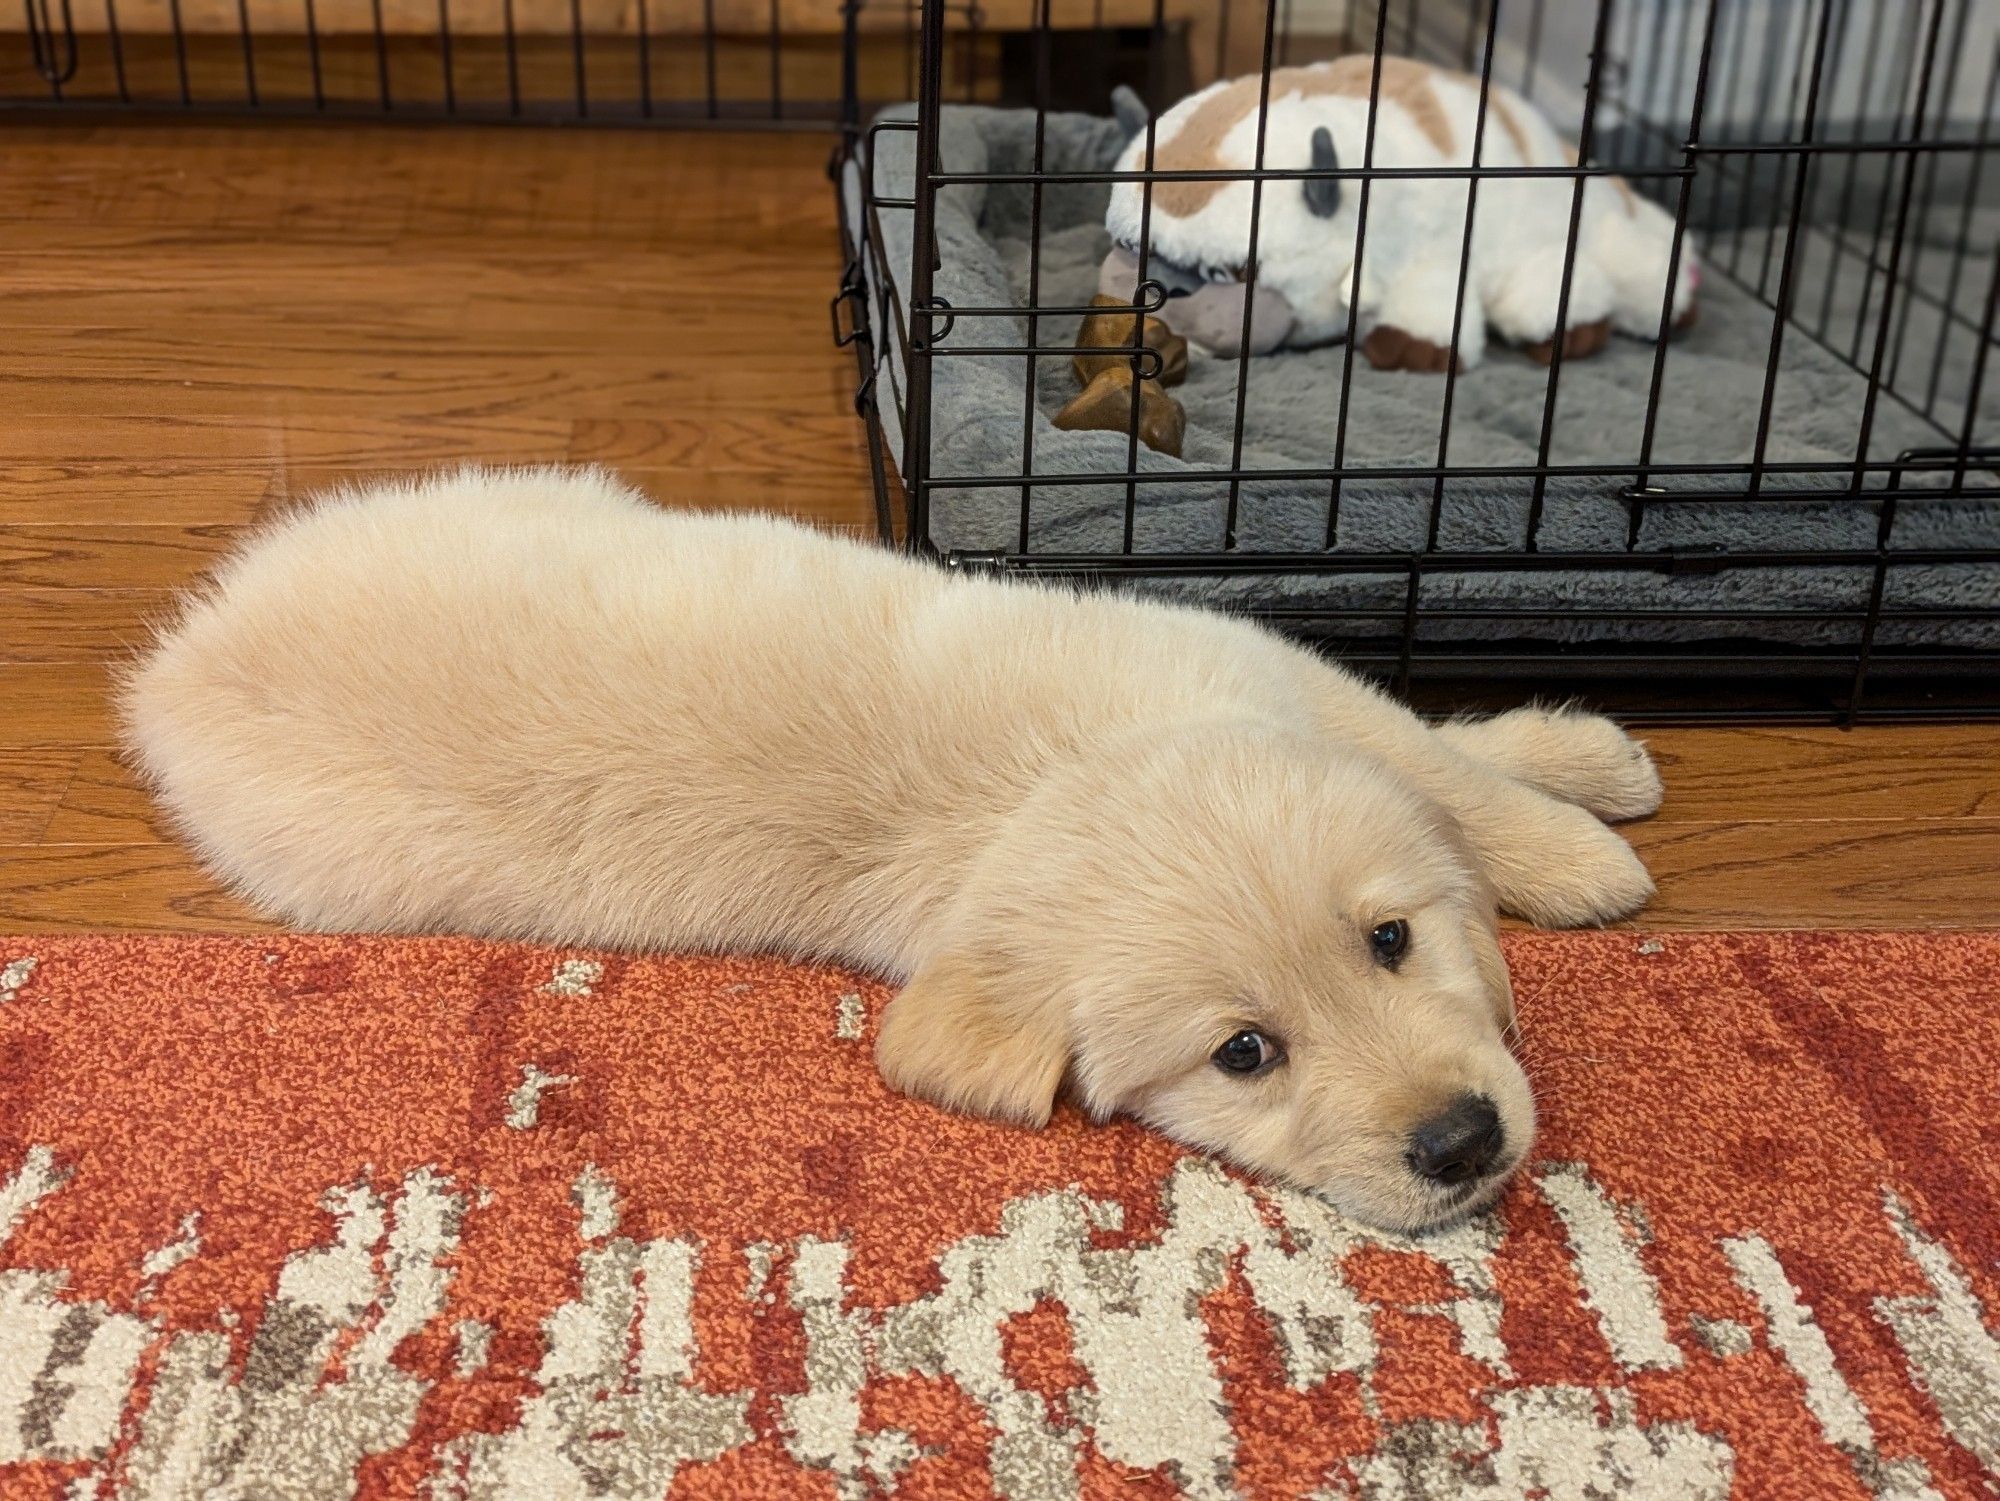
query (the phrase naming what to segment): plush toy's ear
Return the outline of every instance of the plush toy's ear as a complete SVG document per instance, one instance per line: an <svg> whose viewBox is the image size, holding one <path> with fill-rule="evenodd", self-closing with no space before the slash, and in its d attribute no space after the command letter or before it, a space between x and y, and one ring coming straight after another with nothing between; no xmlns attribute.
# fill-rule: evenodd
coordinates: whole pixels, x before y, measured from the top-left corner
<svg viewBox="0 0 2000 1501"><path fill-rule="evenodd" d="M1341 196L1341 181L1333 177L1303 180L1304 198L1309 211L1317 217L1330 218L1338 212ZM1337 170L1339 166L1329 128L1322 126L1316 128L1311 139L1311 169L1318 171Z"/></svg>
<svg viewBox="0 0 2000 1501"><path fill-rule="evenodd" d="M1120 84L1111 92L1110 101L1114 117L1123 132L1127 143L1144 133L1149 117L1148 108L1132 88Z"/></svg>
<svg viewBox="0 0 2000 1501"><path fill-rule="evenodd" d="M893 1089L961 1111L1040 1127L1048 1121L1068 1062L1068 1039L1054 1007L1038 1006L995 967L964 956L944 956L924 966L887 1007L875 1050L879 1070Z"/></svg>

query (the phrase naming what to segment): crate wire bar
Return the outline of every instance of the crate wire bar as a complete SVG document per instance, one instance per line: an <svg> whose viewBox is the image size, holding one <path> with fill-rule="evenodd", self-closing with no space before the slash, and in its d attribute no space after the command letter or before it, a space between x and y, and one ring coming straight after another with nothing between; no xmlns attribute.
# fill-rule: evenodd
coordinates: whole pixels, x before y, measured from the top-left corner
<svg viewBox="0 0 2000 1501"><path fill-rule="evenodd" d="M1601 0L1588 14L1572 166L1482 166L1477 135L1469 167L1399 168L1375 165L1375 116L1385 55L1397 50L1462 67L1478 81L1480 134L1496 80L1530 95L1555 77L1543 48L1585 9L1537 0L1461 0L1461 4L1347 0L1344 42L1372 59L1364 157L1329 170L1266 167L1262 125L1273 66L1293 52L1289 5L1267 3L1243 72L1262 72L1256 158L1249 169L1159 171L1149 118L1140 171L1044 171L1051 0L1038 0L1028 103L1035 109L1035 157L1029 172L943 170L938 136L949 89L945 6L923 7L915 120L884 120L847 138L864 190L846 219L848 340L859 347L864 417L891 401L902 446L879 494L885 534L954 566L1095 584L1238 580L1264 575L1403 579L1402 603L1251 606L1245 612L1336 644L1342 658L1410 692L1471 684L1576 685L1641 716L1827 720L2000 717L2000 606L1894 603L1887 585L1894 571L1926 564L2000 571L2000 546L1911 547L1895 530L1914 508L2000 503L2000 435L1981 411L2000 300L2000 256L1976 232L2000 86L2000 26L1981 24L1982 0ZM1274 184L1335 177L1358 194L1357 277L1367 255L1371 186L1400 176L1463 180L1470 205L1484 182L1515 176L1572 181L1560 307L1567 310L1587 178L1614 172L1672 214L1675 254L1694 220L1734 231L1704 269L1749 293L1771 316L1753 450L1744 462L1658 458L1655 437L1671 344L1656 339L1643 426L1625 463L1560 462L1552 445L1559 391L1592 375L1553 341L1532 464L1466 463L1450 450L1452 401L1462 386L1455 326L1433 461L1365 466L1348 457L1355 370L1352 309L1329 466L1246 464L1244 420L1253 403L1247 296L1228 465L1140 470L1135 395L1121 472L1041 471L1034 463L1036 357L1071 352L1043 341L1043 319L1077 309L1041 305L1042 196L1055 186L1142 182L1138 313L1155 310L1145 259L1155 183L1219 180L1250 183L1248 286L1254 289L1262 197ZM1500 571L1701 577L1748 569L1863 571L1866 601L1839 608L1513 608L1430 601L1425 583ZM1031 196L1025 299L1021 306L953 307L936 295L938 195L954 188L1025 187ZM940 472L931 390L942 360L1014 358L1029 369L1018 467L1004 473ZM1640 534L1649 509L1748 502L1764 507L1854 505L1873 518L1874 546L1645 549ZM1864 383L1852 457L1834 464L1773 457L1773 399L1789 340L1828 353ZM1326 494L1325 551L1258 551L1238 536L1238 499L1246 483L1321 482ZM1476 477L1530 486L1527 528L1511 548L1473 552L1440 543L1448 482ZM1405 552L1337 548L1343 492L1359 481L1403 481L1429 505L1423 545ZM1116 552L1046 551L1030 545L1038 492L1122 486L1124 545ZM1164 552L1134 546L1143 486L1227 486L1226 521L1216 549ZM1565 551L1545 545L1543 523L1551 481L1598 481L1628 507L1624 550ZM937 542L939 507L979 489L1017 494L1020 522L1008 549L967 549ZM908 198L878 195L868 163L888 130L913 131L918 169ZM1679 634L1647 641L1534 639L1550 622L1677 625ZM1873 428L1891 404L1932 436L1890 456L1871 455ZM908 214L916 247L901 292L883 251L882 215ZM1952 218L1942 278L1917 275L1917 227ZM1522 626L1521 633L1472 644L1432 636L1428 626L1471 621ZM1821 640L1745 641L1727 626L1820 626ZM985 318L1023 318L1025 345L987 345L973 332ZM1496 79L1497 40L1526 30L1506 80ZM1860 286L1858 311L1837 308L1834 282L1843 275ZM1150 40L1157 58L1174 42L1157 6ZM1948 352L1970 368L1956 390L1943 377ZM1471 214L1458 264L1462 323ZM1136 377L1153 351L1130 351ZM1155 115L1174 99L1147 93Z"/></svg>

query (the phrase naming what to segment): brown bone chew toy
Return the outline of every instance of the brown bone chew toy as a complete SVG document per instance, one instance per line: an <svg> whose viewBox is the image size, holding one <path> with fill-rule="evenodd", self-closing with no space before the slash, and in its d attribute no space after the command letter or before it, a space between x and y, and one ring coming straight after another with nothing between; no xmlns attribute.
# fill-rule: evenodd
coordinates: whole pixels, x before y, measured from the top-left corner
<svg viewBox="0 0 2000 1501"><path fill-rule="evenodd" d="M1157 351L1162 365L1157 380L1161 386L1173 386L1185 380L1188 363L1188 342L1155 317L1144 318L1144 339L1134 339L1138 315L1129 312L1119 313L1101 311L1084 316L1076 341L1079 350L1094 348L1129 348L1138 342ZM1091 355L1080 353L1072 360L1079 382L1087 387L1105 370L1113 367L1130 369L1131 355ZM1090 305L1097 308L1129 308L1131 303L1101 292L1093 297Z"/></svg>
<svg viewBox="0 0 2000 1501"><path fill-rule="evenodd" d="M1052 419L1063 430L1099 430L1127 433L1131 422L1134 378L1128 361L1104 369ZM1156 380L1139 380L1138 438L1152 450L1179 458L1185 433L1185 414L1179 402L1161 390Z"/></svg>
<svg viewBox="0 0 2000 1501"><path fill-rule="evenodd" d="M1185 433L1185 413L1179 402L1161 388L1185 380L1188 360L1187 341L1154 317L1143 318L1144 344L1158 354L1160 375L1139 380L1138 438L1153 450L1179 457ZM1135 357L1128 354L1077 354L1072 365L1084 388L1052 420L1061 429L1127 432L1131 427ZM1101 293L1093 297L1091 306L1105 310L1086 315L1076 337L1079 349L1131 349L1141 326L1138 313L1107 310L1130 308L1129 302Z"/></svg>

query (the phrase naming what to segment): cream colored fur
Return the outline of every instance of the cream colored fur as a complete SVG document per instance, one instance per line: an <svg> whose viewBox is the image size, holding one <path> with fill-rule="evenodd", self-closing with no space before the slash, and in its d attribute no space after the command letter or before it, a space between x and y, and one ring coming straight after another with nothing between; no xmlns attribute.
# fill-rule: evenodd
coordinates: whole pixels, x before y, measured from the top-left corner
<svg viewBox="0 0 2000 1501"><path fill-rule="evenodd" d="M129 674L121 699L131 752L202 858L264 909L319 930L454 931L616 948L751 950L840 959L910 982L885 1015L877 1057L894 1086L962 1108L1039 1124L1065 1088L1092 1113L1133 1112L1179 1138L1312 1188L1383 1224L1421 1227L1473 1203L1417 1180L1402 1163L1407 1131L1459 1090L1485 1091L1501 1108L1512 1166L1533 1136L1529 1087L1502 1040L1510 1010L1492 903L1545 923L1594 923L1638 908L1651 886L1630 848L1597 818L1649 812L1660 786L1645 753L1603 721L1543 714L1433 730L1359 681L1253 625L1189 609L970 578L771 518L668 513L600 474L467 472L334 499L280 521L228 562ZM1283 1039L1288 1061L1256 1079L1223 1074L1209 1054L1245 1025ZM1411 923L1410 954L1394 973L1372 960L1366 934L1393 916Z"/></svg>

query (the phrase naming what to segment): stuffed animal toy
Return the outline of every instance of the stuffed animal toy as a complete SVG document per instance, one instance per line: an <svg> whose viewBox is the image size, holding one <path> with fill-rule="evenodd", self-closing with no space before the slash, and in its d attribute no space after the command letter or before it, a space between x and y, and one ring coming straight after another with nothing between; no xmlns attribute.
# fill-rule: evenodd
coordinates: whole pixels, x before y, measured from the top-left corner
<svg viewBox="0 0 2000 1501"><path fill-rule="evenodd" d="M1250 320L1251 351L1318 344L1345 336L1352 300L1363 350L1376 367L1442 371L1448 362L1465 224L1467 178L1373 180L1358 289L1354 270L1361 186L1353 179L1266 180L1258 213L1256 285ZM1546 363L1553 356L1574 178L1487 178L1479 182L1459 348L1461 369L1480 363L1489 329ZM1250 254L1251 181L1155 181L1147 224L1147 273L1170 289L1161 321L1212 353L1236 354L1244 328L1244 273ZM1562 343L1565 359L1602 350L1613 330L1650 341L1658 336L1674 230L1673 219L1613 175L1587 178ZM1360 55L1271 73L1263 164L1278 170L1359 168L1366 152L1373 56ZM1383 57L1373 159L1379 168L1470 167L1481 96L1477 79L1413 60ZM1154 128L1153 168L1163 171L1253 170L1256 160L1261 75L1213 84L1168 109ZM1479 155L1482 167L1570 167L1575 155L1544 118L1516 93L1492 86ZM1116 248L1101 272L1100 292L1129 300L1136 290L1143 184L1127 181L1113 186L1106 218ZM1691 240L1683 236L1669 317L1675 331L1693 322L1699 271ZM1116 163L1120 171L1144 171L1147 145L1136 100L1118 100L1118 112L1134 135Z"/></svg>

